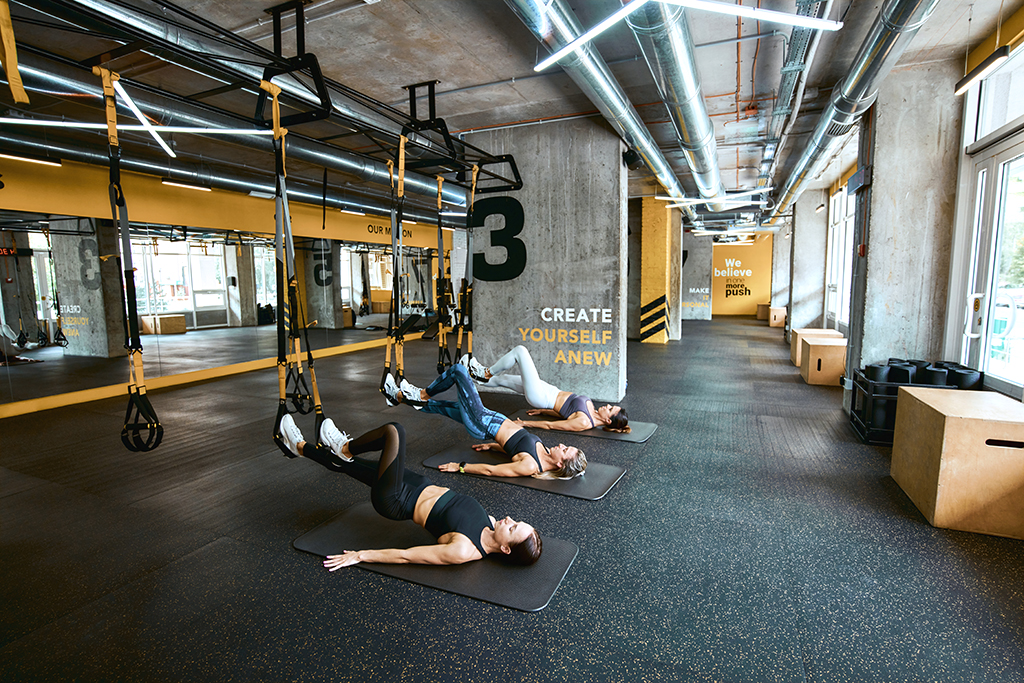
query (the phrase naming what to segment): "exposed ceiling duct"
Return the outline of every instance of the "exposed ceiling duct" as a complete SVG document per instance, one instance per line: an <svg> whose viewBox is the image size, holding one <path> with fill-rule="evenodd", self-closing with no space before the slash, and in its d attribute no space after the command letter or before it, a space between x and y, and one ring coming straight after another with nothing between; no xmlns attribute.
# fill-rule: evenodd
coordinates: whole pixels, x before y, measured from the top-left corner
<svg viewBox="0 0 1024 683"><path fill-rule="evenodd" d="M20 55L20 70L27 89L81 96L80 103L94 103L98 110L104 107L100 81L87 69L42 55L32 49L22 49ZM251 124L240 117L236 118L197 103L123 81L131 92L133 100L146 115L165 125L236 129ZM290 158L323 167L385 186L390 185L390 173L384 163L291 133L288 137L287 153ZM409 192L436 199L437 183L435 178L409 172L405 176L406 187ZM242 135L221 135L218 140L263 150L272 155L272 143L268 138ZM463 207L467 199L465 189L451 183L444 188L444 200ZM103 121L102 112L98 111L96 121ZM243 191L259 189L253 186Z"/></svg>
<svg viewBox="0 0 1024 683"><path fill-rule="evenodd" d="M558 64L595 105L628 145L638 153L671 197L681 199L687 195L638 114L600 55L592 45L586 44L559 60ZM584 33L580 23L565 0L542 2L535 0L505 0L508 5L543 44L553 53ZM682 209L692 221L696 218L695 212L688 206Z"/></svg>
<svg viewBox="0 0 1024 683"><path fill-rule="evenodd" d="M659 3L650 3L626 17L626 21L632 30L646 59L675 129L678 140L701 196L708 199L718 198L724 199L726 194L719 168L715 130L706 109L684 7ZM711 202L708 207L714 212L725 210L726 205Z"/></svg>
<svg viewBox="0 0 1024 683"><path fill-rule="evenodd" d="M878 87L897 62L920 28L927 21L939 0L887 0L864 40L849 72L841 84L834 89L830 103L821 116L807 145L782 189L775 209L768 222L772 225L797 200L808 182L814 179L827 163L835 149L858 121L860 117L875 101Z"/></svg>

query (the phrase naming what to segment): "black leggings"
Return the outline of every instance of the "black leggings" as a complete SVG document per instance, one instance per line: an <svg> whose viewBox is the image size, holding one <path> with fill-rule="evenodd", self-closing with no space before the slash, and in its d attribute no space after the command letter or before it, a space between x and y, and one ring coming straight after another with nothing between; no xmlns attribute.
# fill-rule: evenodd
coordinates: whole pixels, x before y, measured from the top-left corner
<svg viewBox="0 0 1024 683"><path fill-rule="evenodd" d="M353 456L368 452L380 451L381 455L376 468L359 460L347 461L336 455L328 448L306 442L303 449L303 456L313 460L333 471L345 473L371 487L371 501L375 510L382 516L394 520L412 519L416 503L421 493L432 482L424 476L405 470L405 431L401 424L391 422L349 441L349 450Z"/></svg>

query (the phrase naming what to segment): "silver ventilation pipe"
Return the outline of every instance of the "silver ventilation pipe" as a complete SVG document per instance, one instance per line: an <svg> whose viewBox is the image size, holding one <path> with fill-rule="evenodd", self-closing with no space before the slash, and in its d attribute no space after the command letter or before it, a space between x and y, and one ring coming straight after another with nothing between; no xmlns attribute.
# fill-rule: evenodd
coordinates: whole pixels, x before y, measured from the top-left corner
<svg viewBox="0 0 1024 683"><path fill-rule="evenodd" d="M562 58L558 63L601 112L626 143L638 153L670 196L681 200L686 196L678 180L639 116L599 53L589 44L580 47L572 53ZM582 34L583 30L577 18L564 0L504 0L508 5L543 44L553 53ZM691 221L697 218L691 207L682 207Z"/></svg>
<svg viewBox="0 0 1024 683"><path fill-rule="evenodd" d="M19 68L27 90L85 96L82 101L103 107L101 82L89 70L54 60L25 49L19 56ZM217 128L237 128L249 125L244 119L231 117L202 106L132 87L131 81L122 81L136 103L143 112L163 125L174 125ZM385 186L390 186L391 176L385 163L348 153L335 147L297 136L288 136L287 154L290 158L345 173ZM408 192L436 199L437 185L435 178L409 172L405 176L405 186ZM273 154L273 144L267 136L221 135L217 139L252 149L260 149ZM443 201L460 206L466 205L467 193L463 188L453 185L443 188ZM102 116L97 114L97 122L102 122Z"/></svg>
<svg viewBox="0 0 1024 683"><path fill-rule="evenodd" d="M875 102L878 87L897 62L918 31L927 20L937 4L939 0L888 0L881 10L863 43L846 78L834 89L831 101L819 120L809 141L779 195L779 200L768 223L773 224L798 199L806 184L817 176L827 163L832 153L857 122L861 116Z"/></svg>
<svg viewBox="0 0 1024 683"><path fill-rule="evenodd" d="M714 127L707 112L703 96L685 11L684 7L659 3L650 3L626 18L645 57L674 126L678 140L701 196L706 199L725 198L726 193L719 167ZM723 211L727 205L711 202L708 207L714 212Z"/></svg>
<svg viewBox="0 0 1024 683"><path fill-rule="evenodd" d="M182 27L169 24L159 16L130 7L125 3L108 0L72 0L72 4L79 6L101 16L103 20L116 22L128 26L135 32L140 31L157 40L174 45L188 53L193 53L218 62L218 73L205 73L211 78L223 82L225 73L236 75L235 81L249 81L253 89L257 88L263 76L263 66L249 63L254 58L251 52L231 49L226 41L211 41L201 34ZM332 110L338 115L395 136L402 134L402 123L347 98L332 97ZM319 105L320 101L307 85L292 75L277 76L274 81L286 94L314 105ZM411 143L427 148L432 153L447 153L447 149L429 138L415 133L407 135ZM158 48L152 48L153 54L174 64L173 56L161 53ZM265 48L249 42L253 50L266 52ZM436 196L436 181L433 192ZM195 64L187 67L195 69Z"/></svg>
<svg viewBox="0 0 1024 683"><path fill-rule="evenodd" d="M133 153L121 156L120 165L122 170L195 183L213 188L242 193L258 192L272 196L275 192L275 177L218 168L209 174L196 171L195 166L184 161L161 158L157 149L151 154L140 154L137 145L129 145ZM29 135L14 133L8 126L0 132L0 143L5 151L15 154L19 152L93 165L106 166L110 162L106 152L85 149L79 144L57 140L50 135L44 140ZM390 212L390 197L377 197L352 193L346 194L329 193L326 202L329 207L374 214L385 218ZM323 204L322 186L290 179L288 185L289 199L318 206ZM436 210L428 211L407 204L403 215L408 219L430 224L437 220ZM106 135L104 130L99 136L105 144ZM151 149L147 142L147 151Z"/></svg>

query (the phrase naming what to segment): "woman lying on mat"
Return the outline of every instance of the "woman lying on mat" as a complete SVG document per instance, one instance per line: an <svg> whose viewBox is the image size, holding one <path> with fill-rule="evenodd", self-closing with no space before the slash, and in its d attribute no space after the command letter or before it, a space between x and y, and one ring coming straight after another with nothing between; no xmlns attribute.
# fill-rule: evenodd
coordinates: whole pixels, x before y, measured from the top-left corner
<svg viewBox="0 0 1024 683"><path fill-rule="evenodd" d="M499 554L510 563L528 565L537 561L541 553L541 540L536 530L528 524L506 517L500 520L490 517L475 499L435 485L421 475L405 470L405 430L399 423L389 423L354 439L339 431L330 418L322 423L320 438L329 447L321 447L305 441L290 415L284 415L280 425L281 435L288 448L297 455L311 459L331 470L347 474L371 487L370 499L375 510L385 518L401 521L411 519L437 538L437 545L410 548L349 551L327 557L324 564L331 571L362 562L376 563L452 565L478 560L489 554ZM376 467L353 458L356 454L379 451L381 455Z"/></svg>
<svg viewBox="0 0 1024 683"><path fill-rule="evenodd" d="M521 425L496 412L485 408L466 368L461 365L452 365L424 390L414 386L403 379L400 388L389 373L385 380L385 390L394 402L408 402L424 412L442 414L463 424L472 437L479 439L494 439L494 443L474 444L474 450L491 450L507 453L511 458L511 462L498 465L475 463L445 463L438 468L442 471L452 471L489 476L508 477L532 476L547 479L570 479L583 474L588 463L582 450L561 444L549 448ZM430 398L452 387L457 389L458 401L444 401Z"/></svg>
<svg viewBox="0 0 1024 683"><path fill-rule="evenodd" d="M529 415L543 415L562 418L556 421L516 421L525 426L543 429L567 431L584 431L600 426L606 431L628 433L630 429L626 412L621 406L607 405L596 407L589 397L563 391L539 378L538 372L528 350L520 344L489 367L485 367L474 358L463 356L458 361L466 366L474 380L486 385L511 389L523 395L534 409L529 411ZM520 375L503 374L517 365L520 370Z"/></svg>

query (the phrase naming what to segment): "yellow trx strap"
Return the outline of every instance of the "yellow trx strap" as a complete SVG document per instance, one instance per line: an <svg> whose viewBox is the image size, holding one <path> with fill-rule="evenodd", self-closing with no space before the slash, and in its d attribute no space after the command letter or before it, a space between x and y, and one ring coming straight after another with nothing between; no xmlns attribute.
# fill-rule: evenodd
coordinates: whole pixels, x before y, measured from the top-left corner
<svg viewBox="0 0 1024 683"><path fill-rule="evenodd" d="M262 79L260 83L260 88L270 94L272 98L272 123L275 140L282 140L281 148L282 152L282 170L284 167L285 147L283 141L284 136L288 133L288 129L281 126L280 106L278 96L282 91L280 87ZM286 171L283 170L283 174L286 178Z"/></svg>
<svg viewBox="0 0 1024 683"><path fill-rule="evenodd" d="M16 46L8 0L0 0L0 62L6 74L13 97L16 103L30 103L19 73Z"/></svg>
<svg viewBox="0 0 1024 683"><path fill-rule="evenodd" d="M108 144L113 147L119 146L116 121L116 93L113 87L113 82L119 80L119 75L102 67L94 66L92 72L101 78L102 82L105 104L106 119L108 135Z"/></svg>

